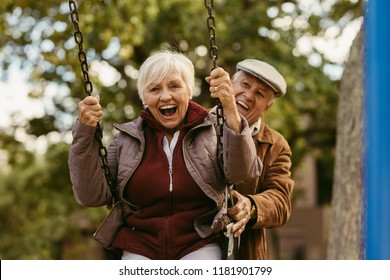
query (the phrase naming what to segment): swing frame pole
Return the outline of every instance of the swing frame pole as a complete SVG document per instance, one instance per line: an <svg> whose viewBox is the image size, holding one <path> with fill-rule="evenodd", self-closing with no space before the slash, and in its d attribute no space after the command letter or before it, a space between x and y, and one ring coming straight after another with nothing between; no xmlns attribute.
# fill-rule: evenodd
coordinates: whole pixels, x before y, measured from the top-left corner
<svg viewBox="0 0 390 280"><path fill-rule="evenodd" d="M379 260L390 259L390 176L389 178L390 170L390 111L388 107L390 103L389 85L390 57L390 19L388 15L390 8L390 1L386 0L368 0L365 7L365 44L366 48L365 65L365 114L366 118L364 135L365 139L365 152L364 156L365 170L364 179L366 206L365 231L366 259Z"/></svg>

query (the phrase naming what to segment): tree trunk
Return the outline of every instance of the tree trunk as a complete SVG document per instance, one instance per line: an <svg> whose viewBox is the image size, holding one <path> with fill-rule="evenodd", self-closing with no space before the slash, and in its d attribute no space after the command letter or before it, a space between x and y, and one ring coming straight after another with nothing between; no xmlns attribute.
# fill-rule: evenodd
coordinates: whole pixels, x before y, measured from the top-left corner
<svg viewBox="0 0 390 280"><path fill-rule="evenodd" d="M340 84L340 91L337 120L337 138L333 189L331 207L330 223L327 256L328 259L350 260L363 259L364 255L363 236L363 203L364 199L363 194L363 166L362 162L363 154L363 67L364 50L363 41L363 27L362 27L352 44L348 60Z"/></svg>

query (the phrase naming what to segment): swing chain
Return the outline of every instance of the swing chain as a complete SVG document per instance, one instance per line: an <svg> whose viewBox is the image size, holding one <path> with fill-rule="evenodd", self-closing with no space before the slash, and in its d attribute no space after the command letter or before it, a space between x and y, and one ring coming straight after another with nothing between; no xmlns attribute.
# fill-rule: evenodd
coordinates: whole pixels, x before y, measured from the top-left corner
<svg viewBox="0 0 390 280"><path fill-rule="evenodd" d="M218 57L219 53L218 48L216 42L216 29L215 18L213 14L213 0L204 0L206 9L207 7L208 13L207 23L209 34L210 48L209 50L211 59L213 63L213 70L217 67L216 61ZM219 130L217 138L217 145L219 153L218 157L222 174L224 174L223 146L222 142L223 136L224 116L223 107L219 99L218 100L216 109L217 119L217 123ZM227 249L227 259L233 259L235 250L239 249L240 243L240 238L235 238L231 230L234 223L226 215L225 220L225 225L226 223L224 234L227 238L228 241L226 251ZM234 186L224 175L223 177L225 188L225 203L224 207L233 206L234 204L233 198L231 192Z"/></svg>
<svg viewBox="0 0 390 280"><path fill-rule="evenodd" d="M217 67L216 65L216 61L218 58L219 53L218 48L216 42L216 37L215 30L216 32L215 22L215 18L213 14L213 0L209 1L205 0L205 7L207 8L208 12L207 23L209 35L210 47L210 58L212 59L213 63L213 69Z"/></svg>
<svg viewBox="0 0 390 280"><path fill-rule="evenodd" d="M213 0L210 1L206 0L204 1L206 9L208 10L207 25L209 33L210 49L209 48L210 55L209 53L211 59L213 63L213 70L217 67L216 61L218 57L219 53L218 52L218 48L216 42L216 35L215 30L216 32L215 18L213 12ZM224 122L224 118L223 107L220 101L218 99L217 108L217 122L219 129L218 140L217 138L218 147L222 147L223 127ZM221 163L223 169L223 153L222 148L220 150L219 159Z"/></svg>
<svg viewBox="0 0 390 280"><path fill-rule="evenodd" d="M90 96L93 90L93 87L89 77L88 69L88 65L86 53L83 48L83 35L80 29L79 24L79 17L77 9L77 2L74 0L69 0L70 16L71 22L73 23L75 31L74 32L74 38L79 50L78 55L84 81L84 89L87 95ZM97 141L99 148L99 154L103 171L111 192L112 193L113 203L115 198L116 190L116 182L114 178L111 173L108 163L107 155L107 151L106 147L102 143L103 134L102 129L99 123L97 123L95 134L95 140Z"/></svg>
<svg viewBox="0 0 390 280"><path fill-rule="evenodd" d="M82 73L84 80L84 88L87 95L91 95L92 91L93 91L93 87L89 77L88 70L88 65L87 60L86 53L83 48L83 35L79 27L79 18L77 9L77 5L76 1L72 0L69 0L69 5L71 13L70 14L71 21L74 25L75 30L73 35L76 43L78 46L79 51L78 53L78 57L80 62Z"/></svg>
<svg viewBox="0 0 390 280"><path fill-rule="evenodd" d="M205 7L207 8L208 12L207 24L209 32L210 46L210 57L213 62L213 69L217 68L216 61L219 54L217 45L216 44L216 36L215 32L216 28L215 22L215 18L213 14L213 0L209 1L205 0ZM218 100L216 110L217 118L217 122L219 129L218 137L217 142L219 148L220 146L219 152L220 150L219 159L223 169L223 155L222 142L223 134L224 116L223 107L219 99ZM224 178L226 184L231 186L231 183Z"/></svg>

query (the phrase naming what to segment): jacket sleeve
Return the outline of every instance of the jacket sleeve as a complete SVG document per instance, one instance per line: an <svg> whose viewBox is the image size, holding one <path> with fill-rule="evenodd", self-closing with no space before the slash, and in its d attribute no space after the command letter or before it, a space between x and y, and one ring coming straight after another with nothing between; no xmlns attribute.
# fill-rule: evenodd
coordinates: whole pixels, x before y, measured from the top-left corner
<svg viewBox="0 0 390 280"><path fill-rule="evenodd" d="M224 168L225 176L234 184L238 184L247 180L260 177L263 165L261 160L257 155L256 148L246 120L241 116L243 127L243 129L240 134L237 134L230 129L225 124L223 134L223 148Z"/></svg>
<svg viewBox="0 0 390 280"><path fill-rule="evenodd" d="M294 182L291 177L291 150L287 142L284 138L279 138L268 153L274 154L272 162L265 161L267 164L263 180L261 180L258 187L257 193L249 196L255 204L257 209L257 218L252 227L253 229L266 228L270 228L280 226L284 224L289 220L291 213L291 196L294 186Z"/></svg>
<svg viewBox="0 0 390 280"><path fill-rule="evenodd" d="M99 155L99 147L94 138L95 128L84 124L77 120L72 130L73 140L70 150L68 164L74 197L77 203L82 206L94 207L106 205L111 202L112 198L108 185L104 176L104 172L101 165L101 161Z"/></svg>

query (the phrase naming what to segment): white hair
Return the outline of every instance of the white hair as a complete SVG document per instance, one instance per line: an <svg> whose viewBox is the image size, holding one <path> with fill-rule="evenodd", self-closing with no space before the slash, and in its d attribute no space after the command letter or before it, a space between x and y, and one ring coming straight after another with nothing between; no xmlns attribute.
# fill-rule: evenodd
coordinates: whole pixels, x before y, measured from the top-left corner
<svg viewBox="0 0 390 280"><path fill-rule="evenodd" d="M137 83L137 86L139 97L144 104L143 95L146 88L152 84L159 84L173 69L179 72L187 87L189 92L190 99L191 99L195 90L195 72L193 64L186 56L178 52L170 50L165 50L163 51L159 51L153 54L147 58L141 66L139 71L139 75Z"/></svg>

